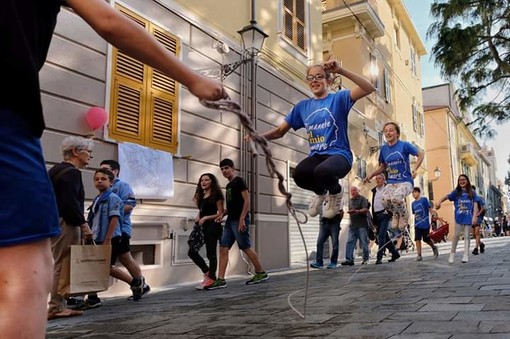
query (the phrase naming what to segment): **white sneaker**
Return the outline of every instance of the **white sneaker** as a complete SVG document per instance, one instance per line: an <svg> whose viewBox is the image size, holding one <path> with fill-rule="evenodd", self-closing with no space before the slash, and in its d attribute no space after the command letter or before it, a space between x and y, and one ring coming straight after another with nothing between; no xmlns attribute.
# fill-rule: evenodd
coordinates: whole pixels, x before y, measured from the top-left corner
<svg viewBox="0 0 510 339"><path fill-rule="evenodd" d="M316 216L320 213L325 196L326 195L317 195L316 193L312 199L309 205L309 208L308 213L311 217L315 217Z"/></svg>
<svg viewBox="0 0 510 339"><path fill-rule="evenodd" d="M454 253L450 253L450 255L448 261L450 263L454 263Z"/></svg>
<svg viewBox="0 0 510 339"><path fill-rule="evenodd" d="M467 263L468 261L468 254L466 254L468 253L464 254L461 262L463 263Z"/></svg>
<svg viewBox="0 0 510 339"><path fill-rule="evenodd" d="M326 204L324 212L323 217L330 219L334 218L339 212L340 208L340 204L342 200L342 194L340 191L340 193L329 195L328 201Z"/></svg>

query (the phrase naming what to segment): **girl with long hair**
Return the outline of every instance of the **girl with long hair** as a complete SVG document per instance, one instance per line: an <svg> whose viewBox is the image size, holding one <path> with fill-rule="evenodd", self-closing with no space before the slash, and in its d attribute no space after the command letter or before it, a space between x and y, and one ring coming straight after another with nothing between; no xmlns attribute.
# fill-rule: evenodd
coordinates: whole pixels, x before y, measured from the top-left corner
<svg viewBox="0 0 510 339"><path fill-rule="evenodd" d="M195 220L195 227L190 235L188 255L201 270L204 275L204 279L198 288L202 288L209 285L216 280L217 261L217 246L222 234L222 224L215 221L216 218L223 215L224 209L224 197L216 177L210 173L205 173L200 176L193 199L199 211ZM209 261L208 266L205 261L198 252L205 243L207 257Z"/></svg>
<svg viewBox="0 0 510 339"><path fill-rule="evenodd" d="M477 224L478 204L474 203L478 200L476 193L473 189L469 179L466 174L461 174L458 178L456 188L450 193L439 200L436 204L435 209L439 210L441 206L441 203L448 199L449 200L454 202L455 214L455 229L452 242L451 252L449 258L449 263L453 263L458 242L462 230L464 230L464 254L462 258L462 263L467 263L468 261L470 241L470 230L472 226Z"/></svg>
<svg viewBox="0 0 510 339"><path fill-rule="evenodd" d="M348 137L348 114L356 101L373 92L375 88L369 80L344 68L335 60L330 60L321 65L314 65L308 68L306 78L313 96L297 103L279 126L261 135L270 140L281 138L292 128L296 130L306 128L311 153L295 167L294 180L298 186L315 193L311 201L308 212L310 216L316 217L320 212L327 193L329 195L328 200L324 213L324 218L333 218L339 213L341 198L341 187L338 180L347 175L351 169L353 160ZM351 89L337 91L336 93L330 93L330 87L333 81L333 74L338 74L345 77L355 84Z"/></svg>
<svg viewBox="0 0 510 339"><path fill-rule="evenodd" d="M384 172L387 177L387 183L381 196L383 207L393 214L391 228L402 231L408 228L409 214L405 199L412 192L417 171L424 159L424 153L410 142L400 140L400 127L394 122L388 122L383 127L383 132L387 143L381 147L379 157L379 167L364 179L365 183L375 176ZM410 168L410 155L418 157L413 169Z"/></svg>

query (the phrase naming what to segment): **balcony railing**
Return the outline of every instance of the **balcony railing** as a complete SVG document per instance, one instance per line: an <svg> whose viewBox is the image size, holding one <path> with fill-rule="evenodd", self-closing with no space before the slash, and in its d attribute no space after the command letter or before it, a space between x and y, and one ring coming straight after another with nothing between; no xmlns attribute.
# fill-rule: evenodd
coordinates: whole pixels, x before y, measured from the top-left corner
<svg viewBox="0 0 510 339"><path fill-rule="evenodd" d="M380 37L384 35L384 25L379 16L377 8L377 1L373 0L326 0L322 2L323 18L323 22L336 22L341 23L344 21L348 20L352 22L353 17L357 17L358 20L362 22L369 35L375 38Z"/></svg>
<svg viewBox="0 0 510 339"><path fill-rule="evenodd" d="M465 162L468 166L472 167L476 165L477 165L478 162L476 152L472 144L471 143L467 143L460 146L460 156L461 160Z"/></svg>

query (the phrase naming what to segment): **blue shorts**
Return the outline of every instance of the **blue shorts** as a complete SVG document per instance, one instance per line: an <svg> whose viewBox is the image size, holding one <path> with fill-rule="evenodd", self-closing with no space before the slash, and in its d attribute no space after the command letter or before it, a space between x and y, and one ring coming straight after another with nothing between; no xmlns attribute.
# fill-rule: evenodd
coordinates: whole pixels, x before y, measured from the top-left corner
<svg viewBox="0 0 510 339"><path fill-rule="evenodd" d="M424 242L430 242L429 233L429 228L421 228L415 227L415 241L420 241L423 239Z"/></svg>
<svg viewBox="0 0 510 339"><path fill-rule="evenodd" d="M227 220L225 224L222 237L220 241L220 247L226 247L231 248L235 241L237 241L239 249L243 250L251 248L250 234L249 227L249 218L245 218L246 230L243 232L239 232L238 228L239 226L239 220Z"/></svg>
<svg viewBox="0 0 510 339"><path fill-rule="evenodd" d="M0 199L0 246L9 246L31 242L59 235L60 231L58 212L52 186L46 170L39 138L33 136L24 119L10 110L0 108L0 117L2 121L0 125L0 186L1 190Z"/></svg>

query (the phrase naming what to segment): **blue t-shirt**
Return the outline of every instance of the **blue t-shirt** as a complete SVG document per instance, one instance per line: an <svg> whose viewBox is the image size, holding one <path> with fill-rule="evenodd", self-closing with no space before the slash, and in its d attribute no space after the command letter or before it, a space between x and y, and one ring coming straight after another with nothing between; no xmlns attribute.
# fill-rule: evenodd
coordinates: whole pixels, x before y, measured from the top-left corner
<svg viewBox="0 0 510 339"><path fill-rule="evenodd" d="M136 205L136 200L135 195L131 187L127 182L123 181L118 178L116 178L113 183L112 188L113 193L114 193L120 197L124 205L129 205L134 208ZM132 231L131 218L130 220L131 211L123 214L121 228L121 232L131 236Z"/></svg>
<svg viewBox="0 0 510 339"><path fill-rule="evenodd" d="M387 183L391 184L398 183L409 182L413 185L413 180L410 168L409 155L418 156L418 149L412 144L406 141L399 140L394 145L390 146L386 144L381 147L379 157L379 164L386 164L387 178Z"/></svg>
<svg viewBox="0 0 510 339"><path fill-rule="evenodd" d="M419 199L412 202L412 212L415 216L415 227L422 229L430 229L430 216L429 209L432 207L429 201L426 197L420 197Z"/></svg>
<svg viewBox="0 0 510 339"><path fill-rule="evenodd" d="M348 137L348 115L350 110L354 104L350 96L350 90L342 90L335 93L330 93L326 98L320 99L306 99L301 101L290 111L284 120L295 130L305 127L307 133L310 149L310 156L317 155L341 155L347 159L351 165L353 160Z"/></svg>
<svg viewBox="0 0 510 339"><path fill-rule="evenodd" d="M485 205L485 202L483 198L482 197L477 195L475 201L476 202L478 203L478 208L479 212ZM479 216L477 220L477 223L478 225L482 225L483 217L484 216L480 215Z"/></svg>
<svg viewBox="0 0 510 339"><path fill-rule="evenodd" d="M474 208L474 202L479 198L473 191L473 198L470 198L465 190L462 190L460 197L455 189L447 196L449 201L453 201L455 209L455 223L463 225L471 225L473 216Z"/></svg>
<svg viewBox="0 0 510 339"><path fill-rule="evenodd" d="M119 224L122 219L123 204L121 199L110 189L97 196L94 200L90 209L88 218L88 222L92 230L95 242L100 243L104 242L109 225L110 219L115 216L119 217ZM121 231L120 226L118 223L112 235L112 238L119 236L121 236Z"/></svg>

